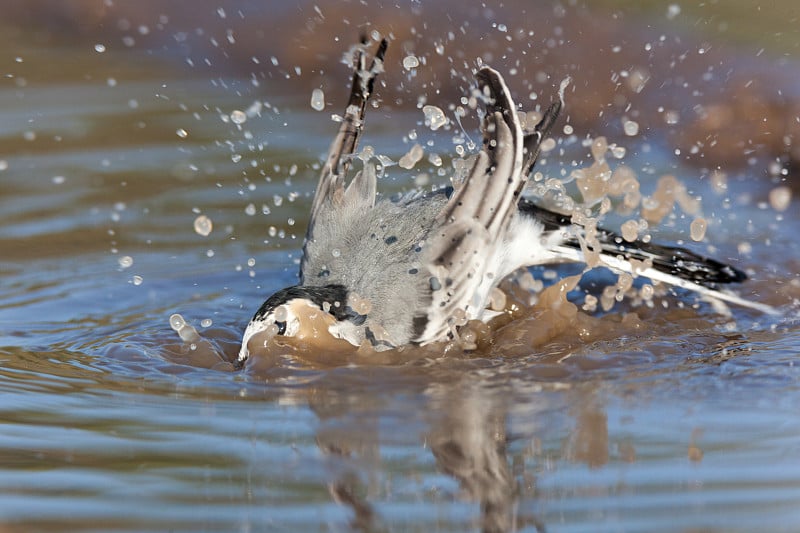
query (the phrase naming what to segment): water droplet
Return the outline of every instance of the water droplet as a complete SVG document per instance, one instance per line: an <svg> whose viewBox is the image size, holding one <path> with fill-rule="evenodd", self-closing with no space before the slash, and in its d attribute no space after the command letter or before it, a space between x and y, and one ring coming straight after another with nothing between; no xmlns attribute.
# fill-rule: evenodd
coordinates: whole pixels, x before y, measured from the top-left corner
<svg viewBox="0 0 800 533"><path fill-rule="evenodd" d="M681 7L676 4L672 4L668 6L666 15L668 19L672 20L673 19L679 15L681 11Z"/></svg>
<svg viewBox="0 0 800 533"><path fill-rule="evenodd" d="M255 204L251 203L247 205L245 209L245 213L249 216L254 216L256 213L256 209Z"/></svg>
<svg viewBox="0 0 800 533"><path fill-rule="evenodd" d="M200 215L195 219L194 224L194 229L197 234L204 236L208 236L211 232L213 228L213 224L210 218L204 215Z"/></svg>
<svg viewBox="0 0 800 533"><path fill-rule="evenodd" d="M169 319L170 326L173 330L178 331L185 326L185 321L181 315L176 313L177 314L172 314Z"/></svg>
<svg viewBox="0 0 800 533"><path fill-rule="evenodd" d="M101 53L105 52L107 50L106 49L105 45L98 43L99 44L95 44L94 48L96 52Z"/></svg>
<svg viewBox="0 0 800 533"><path fill-rule="evenodd" d="M744 241L740 243L739 243L737 247L737 250L740 255L748 255L753 252L752 251L752 245L748 242Z"/></svg>
<svg viewBox="0 0 800 533"><path fill-rule="evenodd" d="M341 253L339 249L335 248L331 251L332 256L337 258L341 256Z"/></svg>
<svg viewBox="0 0 800 533"><path fill-rule="evenodd" d="M126 269L133 265L133 258L130 256L123 256L118 259L118 262L121 268Z"/></svg>
<svg viewBox="0 0 800 533"><path fill-rule="evenodd" d="M138 286L142 284L143 283L143 279L142 277L138 275L134 275L132 278L132 282L134 286Z"/></svg>
<svg viewBox="0 0 800 533"><path fill-rule="evenodd" d="M547 138L541 143L540 148L541 152L545 153L553 150L556 146L556 141L552 138Z"/></svg>
<svg viewBox="0 0 800 533"><path fill-rule="evenodd" d="M52 179L52 183L58 185L60 185L64 183L65 181L65 177L60 175L56 176L55 175Z"/></svg>
<svg viewBox="0 0 800 533"><path fill-rule="evenodd" d="M608 148L606 138L601 136L593 140L591 147L591 151L593 158L597 161L602 161L606 152Z"/></svg>
<svg viewBox="0 0 800 533"><path fill-rule="evenodd" d="M654 295L654 287L649 284L644 284L641 288L640 292L641 296L644 300L651 300Z"/></svg>
<svg viewBox="0 0 800 533"><path fill-rule="evenodd" d="M416 143L409 151L409 152L402 156L399 161L399 166L404 169L411 169L417 162L421 160L424 154L424 149L420 144Z"/></svg>
<svg viewBox="0 0 800 533"><path fill-rule="evenodd" d="M404 68L408 70L415 68L419 66L419 61L417 57L413 55L409 55L404 58L402 63Z"/></svg>
<svg viewBox="0 0 800 533"><path fill-rule="evenodd" d="M631 120L623 119L623 127L624 131L627 136L636 136L639 131L639 124L636 122Z"/></svg>
<svg viewBox="0 0 800 533"><path fill-rule="evenodd" d="M239 110L233 110L230 115L231 121L235 124L241 124L245 123L247 119L247 115L243 111Z"/></svg>
<svg viewBox="0 0 800 533"><path fill-rule="evenodd" d="M667 124L672 125L679 123L679 113L673 110L669 110L664 113L664 119Z"/></svg>
<svg viewBox="0 0 800 533"><path fill-rule="evenodd" d="M769 194L769 202L773 209L781 212L786 210L789 206L791 202L791 189L786 186L780 186L771 190Z"/></svg>
<svg viewBox="0 0 800 533"><path fill-rule="evenodd" d="M703 240L706 232L707 226L707 221L703 218L698 217L693 220L690 226L690 235L691 239L695 241L699 241Z"/></svg>
<svg viewBox="0 0 800 533"><path fill-rule="evenodd" d="M184 129L182 128L180 128L176 130L176 135L181 138L185 138L188 136L188 132Z"/></svg>
<svg viewBox="0 0 800 533"><path fill-rule="evenodd" d="M425 118L425 124L430 127L434 131L447 124L448 120L442 109L438 107L430 105L426 105L423 107L423 111Z"/></svg>
<svg viewBox="0 0 800 533"><path fill-rule="evenodd" d="M195 343L201 339L195 328L188 324L180 314L175 313L169 317L170 327L178 333L178 334L184 342Z"/></svg>
<svg viewBox="0 0 800 533"><path fill-rule="evenodd" d="M275 311L274 316L276 322L285 322L289 318L289 314L288 310L285 305L280 305Z"/></svg>
<svg viewBox="0 0 800 533"><path fill-rule="evenodd" d="M206 328L210 327L213 323L212 319L208 318L201 320L200 325L205 328Z"/></svg>
<svg viewBox="0 0 800 533"><path fill-rule="evenodd" d="M638 237L639 226L637 222L633 220L629 220L621 225L621 233L624 240L628 242L634 242Z"/></svg>
<svg viewBox="0 0 800 533"><path fill-rule="evenodd" d="M311 99L310 103L312 108L317 111L321 111L324 110L325 104L325 96L323 91L319 88L315 88L312 92Z"/></svg>

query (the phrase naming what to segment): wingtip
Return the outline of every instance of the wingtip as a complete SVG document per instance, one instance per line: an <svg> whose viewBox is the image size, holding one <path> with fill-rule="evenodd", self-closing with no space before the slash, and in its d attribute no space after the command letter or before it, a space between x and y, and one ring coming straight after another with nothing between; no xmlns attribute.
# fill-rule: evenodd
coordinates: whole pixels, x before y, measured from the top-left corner
<svg viewBox="0 0 800 533"><path fill-rule="evenodd" d="M501 76L497 70L487 65L483 65L476 71L475 77L479 79L484 77Z"/></svg>
<svg viewBox="0 0 800 533"><path fill-rule="evenodd" d="M560 102L562 106L564 106L565 98L565 91L572 81L572 79L569 75L562 80L560 84L558 93Z"/></svg>
<svg viewBox="0 0 800 533"><path fill-rule="evenodd" d="M385 54L388 48L388 39L384 37L381 40L377 50L375 54L375 58L381 60L379 61L384 61Z"/></svg>
<svg viewBox="0 0 800 533"><path fill-rule="evenodd" d="M502 75L496 70L488 66L484 65L475 73L475 77L478 83L478 88L484 98L484 103L486 110L487 116L492 116L496 111L501 113L505 122L517 135L521 137L522 133L518 118L516 114L515 104L511 96L510 91Z"/></svg>
<svg viewBox="0 0 800 533"><path fill-rule="evenodd" d="M498 95L502 94L506 85L502 76L498 71L488 66L484 65L475 73L475 77L478 83L479 89L485 92L488 88L489 94L484 95L496 101Z"/></svg>

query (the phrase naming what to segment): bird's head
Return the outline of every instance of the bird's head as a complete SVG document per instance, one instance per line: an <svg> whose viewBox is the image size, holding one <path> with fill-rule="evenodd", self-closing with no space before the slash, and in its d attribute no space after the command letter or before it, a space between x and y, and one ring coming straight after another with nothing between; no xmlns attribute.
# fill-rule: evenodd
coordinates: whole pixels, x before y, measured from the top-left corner
<svg viewBox="0 0 800 533"><path fill-rule="evenodd" d="M324 349L333 348L343 340L356 347L360 345L364 338L363 326L367 312L362 306L353 303L354 299L342 285L328 285L326 286L294 286L283 289L270 296L262 305L249 323L243 335L238 361L242 363L255 353L266 348L271 339L278 337L294 338L306 344Z"/></svg>

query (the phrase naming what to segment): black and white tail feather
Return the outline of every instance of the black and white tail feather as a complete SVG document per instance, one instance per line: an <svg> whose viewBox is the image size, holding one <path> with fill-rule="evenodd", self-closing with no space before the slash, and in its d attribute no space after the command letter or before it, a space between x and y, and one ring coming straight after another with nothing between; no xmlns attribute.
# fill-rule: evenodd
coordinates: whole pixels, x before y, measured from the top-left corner
<svg viewBox="0 0 800 533"><path fill-rule="evenodd" d="M522 267L544 264L585 261L580 227L573 224L569 216L543 209L521 195L544 142L563 107L563 84L557 101L547 108L534 130L524 134L511 94L499 72L485 65L476 71L476 79L485 109L482 125L483 145L466 177L453 189L408 196L399 203L377 198L377 180L374 166L367 163L345 188L347 173L364 126L364 114L378 74L382 71L387 42L382 39L370 61L365 38L353 51L353 79L347 108L322 170L312 206L300 270L300 285L277 292L256 312L244 335L240 361L248 358L247 340L276 322L275 311L281 304L303 299L332 313L338 322L332 333L355 344L380 337L379 347L429 343L449 338L457 319L488 318L485 309L490 292L505 276ZM598 234L600 262L610 268L694 291L709 300L727 302L766 313L775 313L774 308L719 289L722 284L745 281L745 274L733 267L680 248L624 241L616 233L600 229ZM346 305L356 289L360 296L372 300L372 310L361 315ZM651 266L635 271L630 259ZM342 255L332 260L331 249Z"/></svg>
<svg viewBox="0 0 800 533"><path fill-rule="evenodd" d="M768 305L748 300L723 289L722 285L744 282L748 276L737 268L679 247L673 247L639 241L627 242L619 234L598 227L597 238L599 245L599 255L600 262L609 268L692 291L714 303L721 301L773 315L779 314L778 310ZM543 223L546 232L565 234L564 240L552 249L552 263L578 263L586 261L579 236L583 229L571 223L571 216L543 209L524 197L519 204L520 212ZM642 268L634 266L631 260L652 266ZM718 305L717 310L724 310Z"/></svg>

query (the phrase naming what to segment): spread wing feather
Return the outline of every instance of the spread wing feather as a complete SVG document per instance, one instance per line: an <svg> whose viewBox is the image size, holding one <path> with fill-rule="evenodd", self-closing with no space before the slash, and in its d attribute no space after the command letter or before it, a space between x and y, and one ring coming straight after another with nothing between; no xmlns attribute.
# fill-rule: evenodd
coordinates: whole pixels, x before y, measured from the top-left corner
<svg viewBox="0 0 800 533"><path fill-rule="evenodd" d="M344 184L351 161L363 129L365 111L368 100L372 94L376 77L383 69L383 62L388 43L386 39L381 40L372 59L368 64L367 40L364 36L360 45L353 48L353 76L348 104L338 132L331 145L322 169L312 205L306 237L306 244L313 239L315 224L323 210L336 208L346 201L360 201L368 208L374 206L377 184L374 169L366 168L355 177L345 191ZM304 246L304 259L301 264L300 277L302 283L304 269L308 255Z"/></svg>
<svg viewBox="0 0 800 533"><path fill-rule="evenodd" d="M484 302L479 290L485 279L497 275L490 271L489 259L496 256L495 247L500 245L517 208L517 200L525 181L523 173L523 135L513 101L504 80L498 72L488 67L482 67L477 74L478 87L486 99L486 114L482 123L483 146L464 182L458 187L434 222L434 229L425 244L432 292L424 329L416 341L422 343L442 338L450 326L449 322L462 310L469 316L481 312Z"/></svg>

